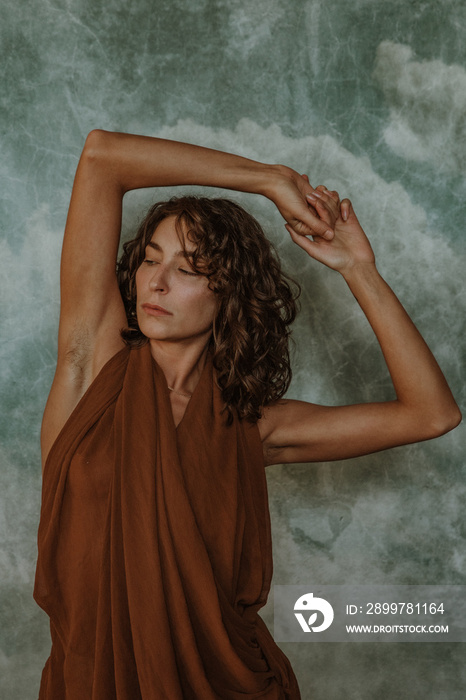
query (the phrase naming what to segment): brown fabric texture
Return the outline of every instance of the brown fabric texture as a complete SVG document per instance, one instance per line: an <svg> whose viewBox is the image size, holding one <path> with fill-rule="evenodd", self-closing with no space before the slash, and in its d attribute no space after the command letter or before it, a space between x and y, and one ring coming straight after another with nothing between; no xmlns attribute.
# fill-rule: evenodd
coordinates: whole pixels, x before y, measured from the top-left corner
<svg viewBox="0 0 466 700"><path fill-rule="evenodd" d="M52 649L42 674L39 700L237 700L241 699L300 700L300 692L289 661L276 644L258 612L267 600L272 574L271 530L262 449L257 426L237 418L227 427L210 355L180 425L175 429L166 380L146 344L143 348L124 348L107 363L74 410L50 451L45 465L34 598L50 617Z"/></svg>

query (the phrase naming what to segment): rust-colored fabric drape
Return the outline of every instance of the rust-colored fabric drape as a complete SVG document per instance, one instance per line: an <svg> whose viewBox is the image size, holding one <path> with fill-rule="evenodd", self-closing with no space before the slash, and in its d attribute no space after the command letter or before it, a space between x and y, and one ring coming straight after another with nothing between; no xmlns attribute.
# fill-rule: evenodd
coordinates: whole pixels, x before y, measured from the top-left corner
<svg viewBox="0 0 466 700"><path fill-rule="evenodd" d="M301 699L292 668L257 612L267 600L272 574L271 536L265 473L258 427L236 417L232 426L226 426L219 390L214 381L210 355L180 425L175 429L166 380L147 346L122 350L107 363L74 410L50 451L45 467L34 598L50 617L52 649L42 674L39 700L291 700Z"/></svg>

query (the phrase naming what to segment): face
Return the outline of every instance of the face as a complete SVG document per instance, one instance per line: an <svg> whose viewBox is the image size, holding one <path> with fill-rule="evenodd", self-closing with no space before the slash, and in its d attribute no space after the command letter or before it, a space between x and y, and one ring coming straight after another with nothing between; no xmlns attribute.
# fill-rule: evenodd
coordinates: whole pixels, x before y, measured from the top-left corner
<svg viewBox="0 0 466 700"><path fill-rule="evenodd" d="M208 288L208 279L193 270L183 248L175 227L175 216L170 216L161 221L157 227L145 252L145 257L136 274L137 308L137 317L140 330L147 338L163 341L187 341L205 337L206 343L210 336L213 322L217 311L217 298L214 292ZM195 246L185 238L185 245L187 253L194 250Z"/></svg>

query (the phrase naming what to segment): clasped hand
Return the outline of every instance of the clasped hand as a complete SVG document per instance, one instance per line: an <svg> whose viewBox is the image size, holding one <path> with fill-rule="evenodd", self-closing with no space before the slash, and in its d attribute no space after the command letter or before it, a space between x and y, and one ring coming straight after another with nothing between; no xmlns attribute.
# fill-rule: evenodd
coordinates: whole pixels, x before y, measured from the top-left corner
<svg viewBox="0 0 466 700"><path fill-rule="evenodd" d="M344 275L344 274L357 264L374 264L375 258L371 245L356 216L350 200L346 198L341 201L338 192L328 190L323 184L313 189L306 175L300 176L293 171L288 171L286 183L274 192L273 200L286 221L285 226L294 242L307 252L309 256Z"/></svg>

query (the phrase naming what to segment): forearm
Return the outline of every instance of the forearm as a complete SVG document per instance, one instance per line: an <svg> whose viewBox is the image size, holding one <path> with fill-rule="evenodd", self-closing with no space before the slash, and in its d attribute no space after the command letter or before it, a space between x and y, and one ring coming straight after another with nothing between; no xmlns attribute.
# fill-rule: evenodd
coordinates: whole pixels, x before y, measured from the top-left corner
<svg viewBox="0 0 466 700"><path fill-rule="evenodd" d="M236 155L199 146L151 137L95 130L89 134L78 168L77 178L86 181L91 199L104 196L113 202L113 212L128 190L150 187L179 186L194 185L223 188L263 195L273 202L287 223L300 234L333 237L331 227L318 217L305 197L314 191L308 180L291 168L281 164L266 164Z"/></svg>
<svg viewBox="0 0 466 700"><path fill-rule="evenodd" d="M180 185L200 185L233 189L270 196L276 181L285 179L287 171L294 172L282 166L272 166L223 152L183 143L136 135L95 130L88 135L77 169L68 216L62 258L62 289L68 287L70 278L80 280L78 275L70 276L69 271L83 260L82 276L91 275L87 261L93 258L95 266L100 265L97 277L103 279L113 274L118 247L121 222L123 195L129 190L141 188ZM76 295L73 291L65 296L74 299Z"/></svg>
<svg viewBox="0 0 466 700"><path fill-rule="evenodd" d="M228 153L185 143L151 137L97 130L91 133L87 140L85 150L90 161L105 165L105 171L109 179L124 192L137 188L185 185L195 185L217 187L261 194L268 196L273 182L287 170L283 166L269 165Z"/></svg>
<svg viewBox="0 0 466 700"><path fill-rule="evenodd" d="M364 263L353 266L342 274L370 323L380 344L393 384L400 407L416 419L426 421L434 431L438 427L440 433L444 427L452 427L457 424L461 417L458 408L442 372L430 350L412 321L391 289L378 272L374 263Z"/></svg>

